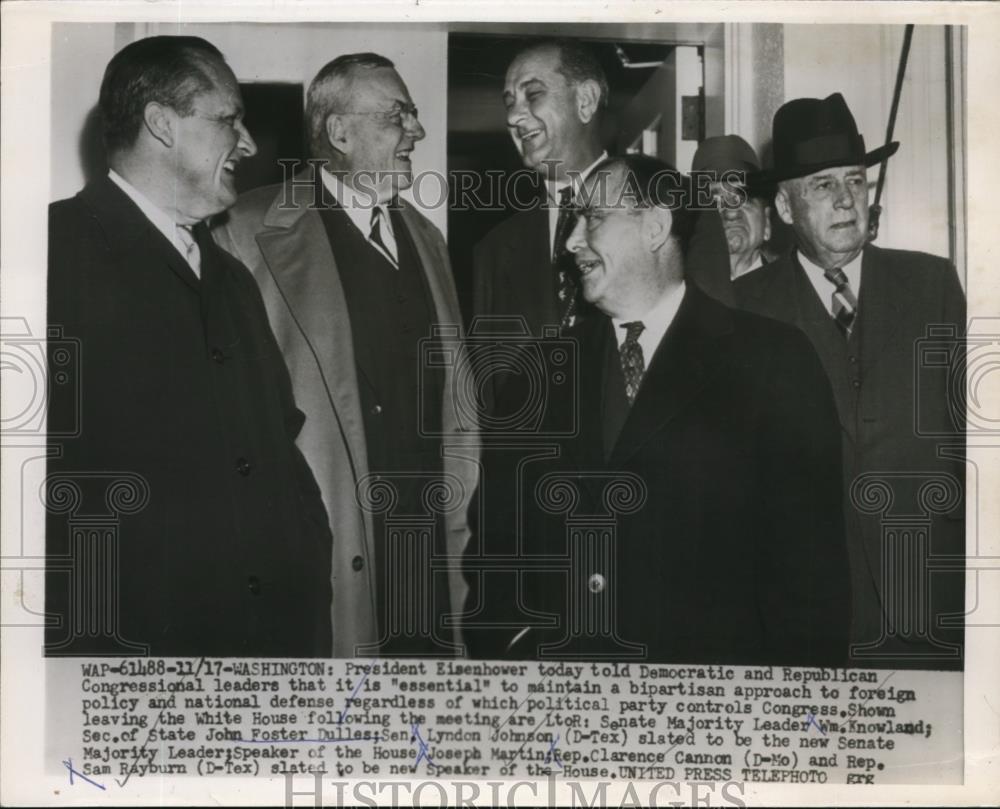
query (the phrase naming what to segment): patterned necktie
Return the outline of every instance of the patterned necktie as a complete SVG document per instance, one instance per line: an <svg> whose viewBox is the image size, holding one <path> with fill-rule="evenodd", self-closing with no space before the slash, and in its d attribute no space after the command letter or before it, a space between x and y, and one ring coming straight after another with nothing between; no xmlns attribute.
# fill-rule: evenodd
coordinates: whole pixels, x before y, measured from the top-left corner
<svg viewBox="0 0 1000 809"><path fill-rule="evenodd" d="M183 248L180 252L184 255L187 262L196 275L200 278L200 268L201 258L200 249L193 234L192 226L186 225L176 225L177 242Z"/></svg>
<svg viewBox="0 0 1000 809"><path fill-rule="evenodd" d="M856 316L858 304L857 299L850 286L848 278L841 268L824 269L824 274L828 281L833 284L835 288L832 294L832 309L834 319L846 338L850 337Z"/></svg>
<svg viewBox="0 0 1000 809"><path fill-rule="evenodd" d="M637 341L646 326L640 321L629 322L619 326L626 329L626 337L620 348L620 356L625 384L625 392L630 405L634 402L639 389L645 368L642 346Z"/></svg>
<svg viewBox="0 0 1000 809"><path fill-rule="evenodd" d="M398 262L394 254L387 245L382 235L381 228L381 224L382 218L385 214L381 206L376 206L372 209L369 240L383 255L392 265L394 268L398 269Z"/></svg>
<svg viewBox="0 0 1000 809"><path fill-rule="evenodd" d="M560 190L560 201L559 212L555 228L552 263L557 275L557 296L559 303L560 321L563 329L573 326L576 317L577 285L572 272L573 257L566 249L566 243L576 223L577 218L573 201L573 190L570 185Z"/></svg>

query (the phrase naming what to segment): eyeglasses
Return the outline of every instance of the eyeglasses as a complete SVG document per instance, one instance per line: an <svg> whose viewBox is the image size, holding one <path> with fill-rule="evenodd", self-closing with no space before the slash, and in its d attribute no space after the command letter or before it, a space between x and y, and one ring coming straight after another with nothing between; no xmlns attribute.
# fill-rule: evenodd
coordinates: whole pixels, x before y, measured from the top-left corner
<svg viewBox="0 0 1000 809"><path fill-rule="evenodd" d="M396 102L390 110L364 111L341 111L335 114L350 115L365 115L380 116L394 125L398 126L402 124L405 117L417 122L419 113L417 107L410 103Z"/></svg>

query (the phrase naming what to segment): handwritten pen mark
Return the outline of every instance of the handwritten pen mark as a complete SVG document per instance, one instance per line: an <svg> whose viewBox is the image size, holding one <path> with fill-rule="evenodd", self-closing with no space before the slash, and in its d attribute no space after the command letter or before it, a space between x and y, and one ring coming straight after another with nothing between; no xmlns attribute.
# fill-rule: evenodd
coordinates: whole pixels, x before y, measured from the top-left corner
<svg viewBox="0 0 1000 809"><path fill-rule="evenodd" d="M372 664L369 664L366 668L364 674L355 687L346 702L344 711L338 713L338 724L342 724L350 709L352 701L366 680L372 668Z"/></svg>
<svg viewBox="0 0 1000 809"><path fill-rule="evenodd" d="M524 698L504 720L504 721L494 728L492 736L493 741L497 740L499 731L501 730L520 709L529 698L530 694ZM547 675L536 683L539 685L548 679Z"/></svg>
<svg viewBox="0 0 1000 809"><path fill-rule="evenodd" d="M163 711L161 710L156 720L150 729L144 742L132 764L128 771L124 780L115 779L120 788L124 788L133 773L138 762L142 757L148 743L149 743L152 733L157 727L162 719Z"/></svg>
<svg viewBox="0 0 1000 809"><path fill-rule="evenodd" d="M894 670L889 673L876 687L873 691L873 695L860 704L860 707L863 707L869 703L874 697L878 690L882 689L886 682L898 672Z"/></svg>
<svg viewBox="0 0 1000 809"><path fill-rule="evenodd" d="M427 762L429 766L436 766L430 756L427 744L422 738L420 734L420 728L418 724L411 724L411 745L415 740L419 745L417 757L414 763L414 771L422 759L426 758Z"/></svg>
<svg viewBox="0 0 1000 809"><path fill-rule="evenodd" d="M535 726L530 732L514 754L510 761L511 764L520 757L526 744L534 738L535 733L543 723L547 724L551 714L550 710Z"/></svg>
<svg viewBox="0 0 1000 809"><path fill-rule="evenodd" d="M561 736L557 734L555 738L551 741L543 763L548 764L553 763L561 769L563 769L563 765L559 756L556 747Z"/></svg>
<svg viewBox="0 0 1000 809"><path fill-rule="evenodd" d="M74 775L75 775L92 785L102 790L106 790L105 786L91 779L73 768L71 758L62 761L62 763L67 769L69 774L69 779L70 785L74 785Z"/></svg>
<svg viewBox="0 0 1000 809"><path fill-rule="evenodd" d="M652 773L653 769L659 765L652 764L640 771L639 776L641 781L647 773ZM664 757L681 743L677 742L672 745L663 753L663 758Z"/></svg>
<svg viewBox="0 0 1000 809"><path fill-rule="evenodd" d="M807 715L806 731L808 731L810 725L814 726L823 736L827 735L825 730L822 725L810 711Z"/></svg>

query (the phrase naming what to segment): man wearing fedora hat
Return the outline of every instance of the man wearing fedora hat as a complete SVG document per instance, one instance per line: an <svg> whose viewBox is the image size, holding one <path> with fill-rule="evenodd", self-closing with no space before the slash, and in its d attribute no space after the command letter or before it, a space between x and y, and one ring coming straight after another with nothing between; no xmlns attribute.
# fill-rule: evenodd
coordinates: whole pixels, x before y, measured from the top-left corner
<svg viewBox="0 0 1000 809"><path fill-rule="evenodd" d="M950 614L961 625L963 577L954 573L929 575L925 552L933 560L964 553L963 459L961 447L940 447L937 436L951 434L960 443L963 426L949 403L948 379L918 369L917 349L931 326L947 328L958 338L964 333L965 301L955 270L947 260L923 253L879 248L870 243L866 169L894 154L900 145L892 141L868 153L844 98L838 93L824 99L793 99L778 110L773 121L774 168L761 178L778 184L775 205L779 218L794 230L797 248L793 253L733 282L740 307L796 325L811 339L832 384L842 429L845 519L852 578L852 661L855 665L921 668L961 668L961 630L943 630L942 617ZM915 515L922 527L897 541L888 520ZM883 512L873 506L872 486L889 499ZM930 504L928 486L953 494ZM905 573L898 563L907 553L916 563Z"/></svg>
<svg viewBox="0 0 1000 809"><path fill-rule="evenodd" d="M756 183L761 171L761 164L753 148L739 135L723 135L705 139L699 146L692 161L692 173L708 174L712 192L719 204L719 210L729 253L731 275L733 279L764 266L768 262L762 248L771 235L770 208L767 196L767 186Z"/></svg>

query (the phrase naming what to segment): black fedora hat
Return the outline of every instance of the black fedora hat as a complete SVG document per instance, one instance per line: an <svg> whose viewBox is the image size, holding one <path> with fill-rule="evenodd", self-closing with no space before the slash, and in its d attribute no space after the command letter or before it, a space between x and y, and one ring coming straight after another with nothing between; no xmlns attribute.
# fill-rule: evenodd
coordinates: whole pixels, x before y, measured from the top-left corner
<svg viewBox="0 0 1000 809"><path fill-rule="evenodd" d="M894 140L866 154L864 139L858 132L855 120L841 94L835 93L824 99L802 98L787 102L776 112L773 122L773 156L774 168L765 172L763 179L773 182L806 176L827 168L851 165L871 166L894 154L900 145Z"/></svg>

